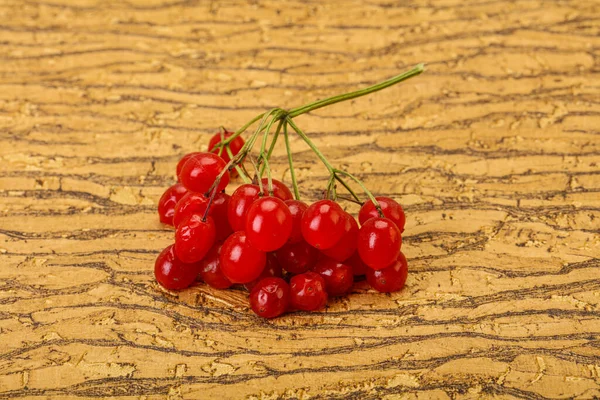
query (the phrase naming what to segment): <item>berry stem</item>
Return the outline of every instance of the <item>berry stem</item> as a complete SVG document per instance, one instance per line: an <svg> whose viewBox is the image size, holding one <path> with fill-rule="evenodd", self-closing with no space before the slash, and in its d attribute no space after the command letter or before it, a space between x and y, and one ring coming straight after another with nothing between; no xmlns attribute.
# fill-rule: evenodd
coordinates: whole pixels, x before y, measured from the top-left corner
<svg viewBox="0 0 600 400"><path fill-rule="evenodd" d="M287 117L286 121L306 143L320 159L326 167L331 175L333 175L335 170L326 158L305 133L295 124L291 118Z"/></svg>
<svg viewBox="0 0 600 400"><path fill-rule="evenodd" d="M274 150L276 142L277 142L281 129L284 123L284 119L280 119L277 128L275 132L267 153L266 157L270 160L272 154ZM261 168L261 175L264 171L264 165L262 165Z"/></svg>
<svg viewBox="0 0 600 400"><path fill-rule="evenodd" d="M367 95L386 88L408 79L414 76L418 75L424 71L424 64L419 64L410 70L380 83L366 88L321 100L316 101L300 107L295 108L289 111L288 116L289 118L293 118L297 116L329 105Z"/></svg>
<svg viewBox="0 0 600 400"><path fill-rule="evenodd" d="M378 211L380 217L384 217L383 212L379 203L376 199L375 197L360 180L353 175L345 171L336 169L335 168L334 173L339 174L337 173L344 175L348 177L354 181L361 187L364 192L369 198L371 200Z"/></svg>
<svg viewBox="0 0 600 400"><path fill-rule="evenodd" d="M289 137L287 128L288 126L287 122L283 122L283 126L284 138L290 171L290 172L294 194L296 200L300 200L299 187L298 189L297 181L293 164L292 154L291 147L289 141ZM275 141L275 137L273 140Z"/></svg>
<svg viewBox="0 0 600 400"><path fill-rule="evenodd" d="M245 183L250 183L251 181L245 170L240 167L244 165L240 163L241 164L234 165L234 167L244 182ZM233 154L229 145L226 145L225 148L230 160L234 158L235 157Z"/></svg>
<svg viewBox="0 0 600 400"><path fill-rule="evenodd" d="M345 189L351 194L354 199L354 201L360 204L362 204L362 203L360 199L356 194L352 188L337 174L335 174L335 179L344 186Z"/></svg>

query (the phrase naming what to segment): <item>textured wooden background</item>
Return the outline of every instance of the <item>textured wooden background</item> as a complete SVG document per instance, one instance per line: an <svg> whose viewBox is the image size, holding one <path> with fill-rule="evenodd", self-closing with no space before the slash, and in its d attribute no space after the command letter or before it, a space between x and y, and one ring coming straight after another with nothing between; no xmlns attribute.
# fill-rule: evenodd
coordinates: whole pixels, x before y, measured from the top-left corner
<svg viewBox="0 0 600 400"><path fill-rule="evenodd" d="M422 398L591 398L600 394L600 2L587 0L321 1L1 0L0 15L0 397L261 398L335 399ZM406 83L363 99L317 111L296 120L335 163L360 175L377 194L393 195L405 206L408 217L404 248L411 267L406 289L393 295L376 294L359 283L351 296L334 301L325 313L293 314L273 321L261 321L248 311L244 291L216 291L201 285L180 293L164 293L153 280L152 269L156 253L172 241L172 231L160 225L154 208L162 191L174 181L174 165L184 153L203 148L220 124L233 129L272 106L287 108L370 84L394 75L423 60L428 72ZM303 194L314 199L325 184L325 171L303 144L294 139ZM282 150L274 161L278 177L286 173Z"/></svg>

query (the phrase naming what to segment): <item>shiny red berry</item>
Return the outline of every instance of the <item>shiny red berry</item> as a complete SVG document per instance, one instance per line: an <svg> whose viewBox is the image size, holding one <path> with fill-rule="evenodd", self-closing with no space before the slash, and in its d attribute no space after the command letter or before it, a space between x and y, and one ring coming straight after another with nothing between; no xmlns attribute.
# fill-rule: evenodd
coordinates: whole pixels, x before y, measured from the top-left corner
<svg viewBox="0 0 600 400"><path fill-rule="evenodd" d="M227 131L222 135L220 132L212 136L209 142L208 149L211 152L218 155L220 151L220 156L226 163L230 161L230 157L224 146L221 151L221 149L215 146L221 142L223 136L225 140L226 139L233 135L233 132ZM242 137L238 136L229 143L229 146L233 156L237 155L243 146L244 145L244 141Z"/></svg>
<svg viewBox="0 0 600 400"><path fill-rule="evenodd" d="M173 185L166 190L161 197L158 203L158 211L160 222L170 225L174 224L173 220L175 212L175 207L177 203L182 199L187 192L187 190L182 184L176 183L178 184Z"/></svg>
<svg viewBox="0 0 600 400"><path fill-rule="evenodd" d="M263 192L266 194L272 195L284 201L293 199L292 193L288 187L282 182L276 179L272 179L272 183L273 193L268 193L268 178L262 178L261 183L262 181L263 187Z"/></svg>
<svg viewBox="0 0 600 400"><path fill-rule="evenodd" d="M247 283L256 279L262 272L266 264L266 253L259 250L252 246L248 241L245 232L239 231L232 234L223 244L220 257L221 263L221 268L225 276L233 283Z"/></svg>
<svg viewBox="0 0 600 400"><path fill-rule="evenodd" d="M275 277L269 277L261 280L255 285L250 294L249 299L252 310L258 315L264 318L273 318L282 315L288 308L290 300L290 287L283 279Z"/></svg>
<svg viewBox="0 0 600 400"><path fill-rule="evenodd" d="M400 230L390 219L376 217L368 220L363 224L359 231L357 250L362 260L371 268L377 270L385 268L391 265L398 257L402 242Z"/></svg>
<svg viewBox="0 0 600 400"><path fill-rule="evenodd" d="M348 265L326 257L322 257L316 264L312 271L322 276L325 282L327 294L331 296L340 296L346 294L351 288L354 281L354 277L352 267Z"/></svg>
<svg viewBox="0 0 600 400"><path fill-rule="evenodd" d="M267 256L266 263L265 267L258 278L250 282L245 284L246 289L250 291L258 282L264 278L271 277L277 277L281 278L283 273L282 268L279 264L276 258L274 253L268 253Z"/></svg>
<svg viewBox="0 0 600 400"><path fill-rule="evenodd" d="M200 263L185 263L178 258L174 251L174 246L170 245L162 251L156 259L154 271L155 277L158 283L166 289L177 290L186 288L193 284L199 272L201 266Z"/></svg>
<svg viewBox="0 0 600 400"><path fill-rule="evenodd" d="M183 156L179 161L176 168L176 173L179 180L179 176L184 164L191 158L199 154L202 154L199 152L191 152L193 153L189 153Z"/></svg>
<svg viewBox="0 0 600 400"><path fill-rule="evenodd" d="M176 205L174 211L174 215L173 219L174 225L176 228L181 222L184 218L192 214L198 214L202 215L206 209L206 204L208 200L203 194L192 192L187 192L179 201Z"/></svg>
<svg viewBox="0 0 600 400"><path fill-rule="evenodd" d="M250 207L259 197L259 193L260 189L259 186L250 184L245 184L238 187L231 196L228 206L228 220L230 225L234 232L245 230L248 211Z"/></svg>
<svg viewBox="0 0 600 400"><path fill-rule="evenodd" d="M307 204L301 201L297 200L288 200L284 202L288 207L290 211L292 218L292 230L290 236L288 240L289 243L297 243L304 240L302 235L301 226L301 222L304 211L308 208Z"/></svg>
<svg viewBox="0 0 600 400"><path fill-rule="evenodd" d="M301 223L301 230L305 241L314 247L321 250L333 247L341 238L345 233L346 216L344 211L338 204L331 200L320 200L309 206L303 215Z"/></svg>
<svg viewBox="0 0 600 400"><path fill-rule="evenodd" d="M277 260L283 269L293 274L297 274L305 272L309 270L314 266L318 259L320 252L302 240L301 242L291 244L291 243L286 244L275 252Z"/></svg>
<svg viewBox="0 0 600 400"><path fill-rule="evenodd" d="M340 262L345 260L352 256L357 247L357 243L359 230L358 224L352 215L346 213L346 221L344 230L344 234L340 240L332 247L328 249L322 250L322 253L331 258Z"/></svg>
<svg viewBox="0 0 600 400"><path fill-rule="evenodd" d="M209 216L204 222L201 215L197 214L191 214L183 219L183 220L176 229L174 249L179 259L188 263L200 261L208 252L215 242L216 231L213 219Z"/></svg>
<svg viewBox="0 0 600 400"><path fill-rule="evenodd" d="M404 286L407 278L408 270L407 261L403 253L400 253L398 259L391 266L378 270L368 269L366 275L367 282L376 290L380 292L393 292L401 290Z"/></svg>
<svg viewBox="0 0 600 400"><path fill-rule="evenodd" d="M223 273L220 266L220 253L222 244L216 243L209 251L201 262L200 278L210 286L217 289L224 289L229 288L232 284Z"/></svg>
<svg viewBox="0 0 600 400"><path fill-rule="evenodd" d="M216 241L224 241L233 231L229 223L228 216L228 207L231 196L225 193L217 193L214 198L209 210L209 214L213 219L215 223L216 233Z"/></svg>
<svg viewBox="0 0 600 400"><path fill-rule="evenodd" d="M201 193L206 193L210 188L226 165L226 162L220 157L212 153L198 153L187 161L183 166L180 172L179 178L182 184L189 190ZM224 190L229 182L229 172L225 172L220 181L217 190L218 192Z"/></svg>
<svg viewBox="0 0 600 400"><path fill-rule="evenodd" d="M404 231L405 221L406 219L404 211L400 204L388 197L382 196L378 196L376 199L380 205L380 206L385 217L393 221L399 229L401 233ZM379 217L379 214L372 201L370 200L364 203L359 212L359 221L362 226L368 219L375 217Z"/></svg>
<svg viewBox="0 0 600 400"><path fill-rule="evenodd" d="M291 233L292 227L292 216L287 206L282 200L271 196L263 197L255 201L248 210L245 232L250 243L259 250L266 252L274 251L282 247L287 241Z"/></svg>
<svg viewBox="0 0 600 400"><path fill-rule="evenodd" d="M362 260L359 255L358 252L354 252L352 256L343 262L346 264L351 266L352 267L354 276L360 276L365 275L368 269L370 269Z"/></svg>
<svg viewBox="0 0 600 400"><path fill-rule="evenodd" d="M319 274L312 272L307 272L305 273L293 276L290 281L291 307L298 310L311 311L321 309L326 305L328 297L325 287L325 281Z"/></svg>

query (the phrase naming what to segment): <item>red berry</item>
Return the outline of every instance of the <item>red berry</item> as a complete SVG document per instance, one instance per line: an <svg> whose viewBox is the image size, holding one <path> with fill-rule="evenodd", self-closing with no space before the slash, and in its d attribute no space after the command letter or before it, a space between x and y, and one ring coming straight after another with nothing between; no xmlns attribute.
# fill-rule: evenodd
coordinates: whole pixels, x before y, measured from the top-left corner
<svg viewBox="0 0 600 400"><path fill-rule="evenodd" d="M202 153L197 152L193 152L185 155L180 159L177 165L176 170L177 176L179 180L179 176L184 164L191 158Z"/></svg>
<svg viewBox="0 0 600 400"><path fill-rule="evenodd" d="M406 217L401 205L391 198L383 196L378 196L376 199L380 205L380 206L385 217L393 221L399 229L401 233L404 231L405 221ZM368 219L375 217L379 217L379 214L372 201L370 200L364 203L359 212L359 221L362 226Z"/></svg>
<svg viewBox="0 0 600 400"><path fill-rule="evenodd" d="M271 277L277 277L281 278L283 274L282 268L277 261L274 253L268 253L267 255L265 267L261 273L258 278L244 285L249 292L258 282L264 278Z"/></svg>
<svg viewBox="0 0 600 400"><path fill-rule="evenodd" d="M157 282L162 286L167 289L177 290L186 288L193 284L200 270L200 263L193 263L187 264L178 259L174 251L174 246L170 245L162 251L156 259L154 271Z"/></svg>
<svg viewBox="0 0 600 400"><path fill-rule="evenodd" d="M291 233L292 227L292 219L291 214L287 206L282 200L275 197L268 196L256 200L250 207L248 211L245 230L249 241L253 246L259 250L266 252L274 251L282 247L287 241Z"/></svg>
<svg viewBox="0 0 600 400"><path fill-rule="evenodd" d="M200 261L208 252L215 242L215 236L216 232L214 222L211 216L207 217L206 221L202 221L202 215L196 214L191 214L183 219L183 220L176 229L174 249L179 259L188 263Z"/></svg>
<svg viewBox="0 0 600 400"><path fill-rule="evenodd" d="M161 222L169 225L173 225L173 219L175 212L175 207L181 198L187 193L187 189L181 184L177 183L178 184L173 185L166 190L161 197L158 203L158 208L159 218Z"/></svg>
<svg viewBox="0 0 600 400"><path fill-rule="evenodd" d="M272 183L273 193L268 193L268 178L262 178L261 183L262 181L263 192L269 195L273 194L272 195L284 201L293 199L292 193L288 187L282 182L276 179L272 179Z"/></svg>
<svg viewBox="0 0 600 400"><path fill-rule="evenodd" d="M301 222L304 211L308 208L307 204L301 201L297 200L288 200L284 202L288 207L290 211L292 218L292 231L288 240L289 243L297 243L304 240L302 235L301 226Z"/></svg>
<svg viewBox="0 0 600 400"><path fill-rule="evenodd" d="M216 231L216 240L221 241L225 240L233 231L229 223L228 216L228 207L231 196L225 193L217 193L214 198L209 210L209 215L214 219Z"/></svg>
<svg viewBox="0 0 600 400"><path fill-rule="evenodd" d="M322 276L325 282L328 295L333 296L338 296L346 294L351 289L354 279L352 267L344 263L337 262L337 261L323 256L317 263L313 270L313 272L317 273Z"/></svg>
<svg viewBox="0 0 600 400"><path fill-rule="evenodd" d="M205 283L214 288L219 289L224 289L229 288L232 284L223 273L220 266L220 255L222 244L216 243L209 251L201 262L200 276Z"/></svg>
<svg viewBox="0 0 600 400"><path fill-rule="evenodd" d="M243 231L246 227L246 221L249 208L259 197L260 188L256 185L249 184L245 184L238 187L233 193L229 201L227 214L229 223L234 232L239 231Z"/></svg>
<svg viewBox="0 0 600 400"><path fill-rule="evenodd" d="M368 269L366 275L367 282L376 290L380 292L391 292L398 291L403 288L407 278L408 270L407 261L403 253L400 253L396 262L386 268L378 270Z"/></svg>
<svg viewBox="0 0 600 400"><path fill-rule="evenodd" d="M310 311L317 310L324 307L326 305L328 296L325 287L325 281L319 274L312 272L308 272L293 276L290 281L291 306L295 309Z"/></svg>
<svg viewBox="0 0 600 400"><path fill-rule="evenodd" d="M398 257L402 242L400 230L390 219L376 217L366 221L360 229L357 246L358 252L362 260L371 268L377 270L385 268L391 265Z"/></svg>
<svg viewBox="0 0 600 400"><path fill-rule="evenodd" d="M351 266L352 267L354 276L360 276L365 275L368 269L370 269L362 260L359 255L358 252L354 252L352 256L343 262L346 264Z"/></svg>
<svg viewBox="0 0 600 400"><path fill-rule="evenodd" d="M290 290L289 286L283 279L275 277L269 277L261 280L255 285L250 294L249 300L252 310L258 315L264 318L273 318L283 314L288 308L290 300Z"/></svg>
<svg viewBox="0 0 600 400"><path fill-rule="evenodd" d="M288 243L276 251L277 260L285 270L293 274L297 274L305 272L311 269L318 260L319 254L318 250L303 241L291 244Z"/></svg>
<svg viewBox="0 0 600 400"><path fill-rule="evenodd" d="M358 224L352 215L346 214L345 232L341 239L332 247L328 249L322 250L322 253L335 260L341 262L349 258L355 251L357 247L357 242L359 230Z"/></svg>
<svg viewBox="0 0 600 400"><path fill-rule="evenodd" d="M309 206L303 215L301 223L301 230L305 241L314 247L321 250L331 248L339 241L344 234L346 219L345 213L339 205L331 200L320 200Z"/></svg>
<svg viewBox="0 0 600 400"><path fill-rule="evenodd" d="M262 272L266 264L266 253L254 248L248 241L245 232L239 231L232 234L223 244L220 258L221 264L221 268L225 276L233 283L247 283L256 279Z"/></svg>
<svg viewBox="0 0 600 400"><path fill-rule="evenodd" d="M173 219L174 225L176 228L181 222L184 218L192 214L198 214L203 215L206 208L206 204L208 200L203 194L192 192L187 192L179 201L176 205L174 211L174 215Z"/></svg>
<svg viewBox="0 0 600 400"><path fill-rule="evenodd" d="M213 184L218 176L225 167L227 163L220 157L211 153L198 153L187 161L183 166L180 172L179 178L182 184L189 190L201 193L206 193ZM218 192L224 190L229 182L229 172L225 172L220 181L217 190Z"/></svg>
<svg viewBox="0 0 600 400"><path fill-rule="evenodd" d="M208 149L211 152L218 155L220 151L220 156L226 163L230 161L229 154L225 148L215 148L216 145L221 142L222 137L220 132L212 136L209 142ZM244 145L244 141L242 137L238 136L228 144L233 155L237 155L243 146ZM223 137L226 139L233 135L233 132L225 131Z"/></svg>

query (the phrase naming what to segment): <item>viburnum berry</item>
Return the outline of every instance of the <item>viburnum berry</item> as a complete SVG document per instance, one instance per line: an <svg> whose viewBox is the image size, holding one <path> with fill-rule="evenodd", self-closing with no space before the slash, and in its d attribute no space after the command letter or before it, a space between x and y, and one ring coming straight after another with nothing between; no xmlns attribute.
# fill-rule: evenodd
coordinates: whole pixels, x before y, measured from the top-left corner
<svg viewBox="0 0 600 400"><path fill-rule="evenodd" d="M288 187L282 182L276 179L272 179L272 183L273 193L268 193L268 178L262 178L261 183L262 181L263 192L278 198L284 201L290 200L294 199L292 193Z"/></svg>
<svg viewBox="0 0 600 400"><path fill-rule="evenodd" d="M212 153L198 153L188 159L180 171L179 178L182 184L189 190L201 193L206 193L212 186L216 179L226 166L226 162L220 157ZM229 172L226 171L219 182L217 188L217 192L223 191L229 182Z"/></svg>
<svg viewBox="0 0 600 400"><path fill-rule="evenodd" d="M213 219L209 216L204 221L201 214L191 214L183 219L183 220L176 229L174 249L179 259L188 263L200 261L208 252L215 242L216 231Z"/></svg>
<svg viewBox="0 0 600 400"><path fill-rule="evenodd" d="M293 274L297 274L305 272L309 270L314 266L318 259L320 253L316 249L305 242L302 241L297 243L290 243L286 244L275 252L277 260L284 270Z"/></svg>
<svg viewBox="0 0 600 400"><path fill-rule="evenodd" d="M187 192L187 190L182 184L178 183L173 185L166 190L161 197L158 203L158 210L159 218L161 222L173 226L174 222L173 220L175 212L175 207L178 202L184 197Z"/></svg>
<svg viewBox="0 0 600 400"><path fill-rule="evenodd" d="M297 243L304 240L302 235L301 226L301 222L304 211L308 208L307 204L301 201L297 200L286 200L285 203L290 211L292 218L292 230L290 236L288 240L289 243Z"/></svg>
<svg viewBox="0 0 600 400"><path fill-rule="evenodd" d="M310 205L304 213L301 222L301 230L305 241L314 247L321 250L327 249L332 247L344 236L346 220L345 212L338 204L331 200L321 200Z"/></svg>
<svg viewBox="0 0 600 400"><path fill-rule="evenodd" d="M268 277L259 281L253 288L249 297L252 310L258 315L264 318L273 318L282 315L288 309L290 301L290 288L287 282L280 278L276 277Z"/></svg>
<svg viewBox="0 0 600 400"><path fill-rule="evenodd" d="M328 257L324 257L320 259L312 270L322 276L325 282L327 294L331 296L340 296L346 294L351 289L354 279L352 267L344 263L341 263Z"/></svg>
<svg viewBox="0 0 600 400"><path fill-rule="evenodd" d="M400 204L388 197L382 196L375 197L379 204L385 217L393 221L401 232L403 233L406 219L404 211ZM375 206L371 200L367 200L362 206L359 213L359 222L363 225L369 218L379 217L379 214Z"/></svg>
<svg viewBox="0 0 600 400"><path fill-rule="evenodd" d="M220 266L220 252L222 247L222 243L215 243L201 262L200 277L205 283L214 288L219 289L224 289L229 288L232 284L223 273Z"/></svg>
<svg viewBox="0 0 600 400"><path fill-rule="evenodd" d="M243 184L234 191L229 201L227 214L229 223L234 232L245 230L248 211L250 207L259 197L260 188L256 185L248 184Z"/></svg>
<svg viewBox="0 0 600 400"><path fill-rule="evenodd" d="M174 214L173 218L174 226L177 227L185 217L195 213L200 215L204 214L208 200L203 194L192 192L187 192L177 203L174 210Z"/></svg>
<svg viewBox="0 0 600 400"><path fill-rule="evenodd" d="M351 266L352 267L354 276L361 276L365 275L368 269L370 269L362 260L359 255L357 251L355 251L351 257L344 261L344 263Z"/></svg>
<svg viewBox="0 0 600 400"><path fill-rule="evenodd" d="M314 272L306 272L292 277L290 281L291 307L295 309L307 311L312 311L320 309L326 305L328 297L325 287L325 282L322 276Z"/></svg>
<svg viewBox="0 0 600 400"><path fill-rule="evenodd" d="M248 241L245 232L239 231L232 234L223 244L220 257L221 265L221 269L226 277L232 282L244 284L255 280L262 272L266 264L266 253L259 250L252 246Z"/></svg>
<svg viewBox="0 0 600 400"><path fill-rule="evenodd" d="M281 278L283 273L282 268L279 264L276 258L274 253L268 253L267 255L265 267L257 279L245 284L246 289L250 291L258 282L264 278L271 277L277 277Z"/></svg>
<svg viewBox="0 0 600 400"><path fill-rule="evenodd" d="M367 269L366 276L367 282L376 290L380 292L386 292L384 293L399 291L404 287L407 278L408 270L408 266L407 261L403 253L400 253L397 260L391 265L383 269L378 270L374 270L370 268Z"/></svg>
<svg viewBox="0 0 600 400"><path fill-rule="evenodd" d="M234 134L234 132L226 131L222 134L219 132L212 136L209 142L208 147L209 151L220 156L226 163L230 161L230 156L225 148L216 147L223 139L227 139ZM241 136L238 136L229 143L229 147L233 156L237 155L243 146L245 142Z"/></svg>
<svg viewBox="0 0 600 400"><path fill-rule="evenodd" d="M179 176L183 167L184 164L191 158L201 153L199 152L191 152L193 153L189 153L183 156L179 161L176 168L177 179L179 180Z"/></svg>
<svg viewBox="0 0 600 400"><path fill-rule="evenodd" d="M231 196L225 193L217 193L214 197L213 201L210 207L208 215L212 217L215 223L216 233L216 241L224 241L233 231L229 223L228 216L228 207Z"/></svg>
<svg viewBox="0 0 600 400"><path fill-rule="evenodd" d="M257 199L250 207L248 211L245 231L249 241L256 249L266 252L274 251L280 248L287 242L292 230L292 216L286 204L280 199L270 196Z"/></svg>
<svg viewBox="0 0 600 400"><path fill-rule="evenodd" d="M401 234L397 226L389 219L376 217L368 220L363 224L359 231L357 246L358 253L365 264L371 268L376 270L385 268L391 265L398 257L402 243Z"/></svg>
<svg viewBox="0 0 600 400"><path fill-rule="evenodd" d="M322 253L335 260L341 262L348 259L355 251L357 247L357 242L359 230L358 224L354 218L349 214L346 213L346 221L344 230L344 234L340 240L332 247L328 249L322 250Z"/></svg>
<svg viewBox="0 0 600 400"><path fill-rule="evenodd" d="M170 245L162 251L156 259L154 271L155 277L158 283L166 289L177 290L186 288L193 284L199 272L201 266L200 263L185 263L178 258L174 251L174 246Z"/></svg>

